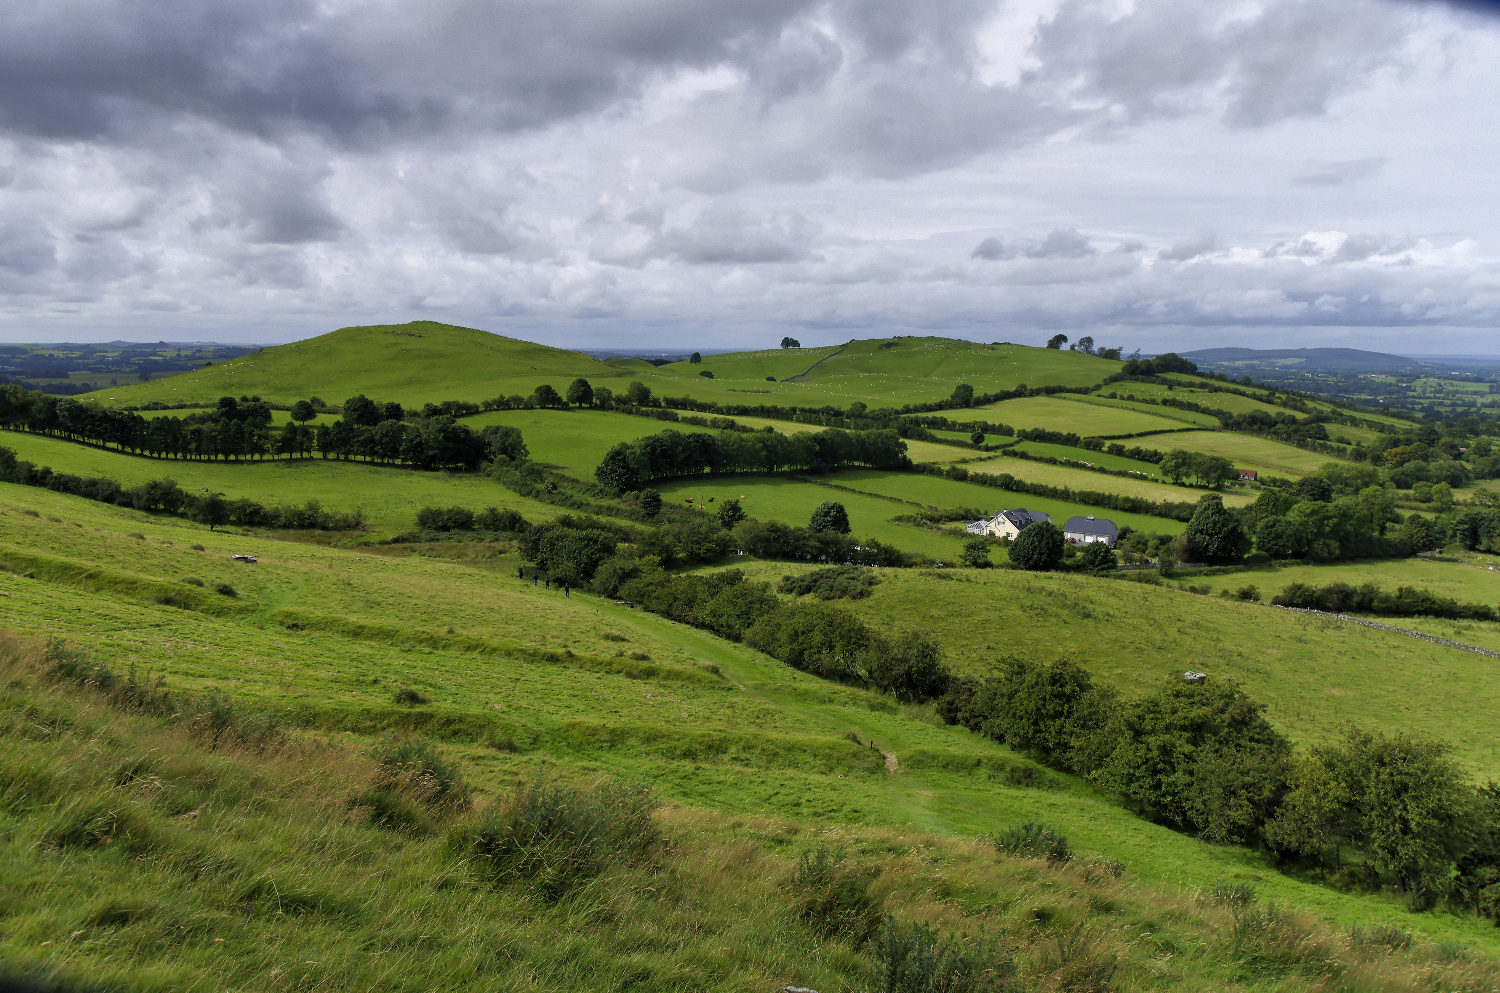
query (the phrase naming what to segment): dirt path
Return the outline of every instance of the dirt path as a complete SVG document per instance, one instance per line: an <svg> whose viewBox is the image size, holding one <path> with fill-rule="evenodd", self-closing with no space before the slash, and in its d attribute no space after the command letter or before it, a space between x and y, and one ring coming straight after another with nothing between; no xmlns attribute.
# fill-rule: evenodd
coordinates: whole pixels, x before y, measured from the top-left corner
<svg viewBox="0 0 1500 993"><path fill-rule="evenodd" d="M786 383L798 379L808 374L817 365L839 354L847 348L852 341L844 344L834 351L816 360L806 369L802 372L784 379L779 382Z"/></svg>
<svg viewBox="0 0 1500 993"><path fill-rule="evenodd" d="M886 773L894 773L899 771L900 767L897 755L893 752L881 752L884 758Z"/></svg>

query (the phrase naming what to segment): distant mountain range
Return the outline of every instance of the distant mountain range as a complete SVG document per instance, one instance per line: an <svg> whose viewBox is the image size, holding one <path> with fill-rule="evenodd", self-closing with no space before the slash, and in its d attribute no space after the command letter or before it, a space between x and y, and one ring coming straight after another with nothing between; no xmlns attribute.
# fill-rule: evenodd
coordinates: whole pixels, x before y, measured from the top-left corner
<svg viewBox="0 0 1500 993"><path fill-rule="evenodd" d="M1448 368L1460 367L1458 363L1430 363L1399 355L1347 348L1254 349L1249 348L1225 347L1198 350L1181 354L1203 367L1230 369L1273 368L1281 370L1369 373L1436 373Z"/></svg>

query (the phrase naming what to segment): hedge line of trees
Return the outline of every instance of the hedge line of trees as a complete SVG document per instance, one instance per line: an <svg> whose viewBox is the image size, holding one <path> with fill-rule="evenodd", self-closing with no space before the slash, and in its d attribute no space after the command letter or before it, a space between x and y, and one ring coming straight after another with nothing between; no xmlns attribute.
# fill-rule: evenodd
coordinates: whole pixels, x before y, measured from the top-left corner
<svg viewBox="0 0 1500 993"><path fill-rule="evenodd" d="M833 429L787 436L779 433L725 434L684 433L670 430L612 447L594 472L601 485L621 491L640 490L653 480L716 473L769 472L796 470L821 472L852 465L891 469L910 468L905 442L893 431L849 432Z"/></svg>
<svg viewBox="0 0 1500 993"><path fill-rule="evenodd" d="M966 481L1012 492L1079 502L1112 510L1156 516L1185 521L1191 518L1197 506L1197 502L1152 501L1144 498L1106 492L1081 490L1025 481L1006 473L972 473L963 466L942 466L931 463L924 463L914 466L918 472L958 481Z"/></svg>
<svg viewBox="0 0 1500 993"><path fill-rule="evenodd" d="M620 594L642 608L686 624L710 630L730 640L741 641L797 669L823 678L870 687L911 702L931 698L944 693L951 677L944 664L941 646L924 632L906 632L892 636L880 634L846 611L822 603L782 602L768 584L746 580L741 570L729 570L709 576L674 576L659 571L633 579L622 587Z"/></svg>
<svg viewBox="0 0 1500 993"><path fill-rule="evenodd" d="M186 491L168 477L128 488L111 478L85 477L55 472L49 467L18 459L13 450L0 446L0 481L32 486L152 513L184 516L214 528L227 524L284 529L355 530L363 526L362 512L344 513L323 509L317 501L309 501L303 506L267 506L251 499L226 500L219 494Z"/></svg>
<svg viewBox="0 0 1500 993"><path fill-rule="evenodd" d="M359 459L429 468L472 468L499 455L516 458L527 454L518 428L494 425L477 434L453 418L477 406L458 402L428 404L421 415L413 415L394 402L380 403L360 394L345 401L341 420L314 426L308 423L316 414L314 405L304 399L292 408L293 421L278 429L271 428L271 408L256 397L222 397L214 408L179 417L146 418L138 413L7 386L0 386L0 426L116 448L132 454L181 459L260 459L268 456L309 457L315 450L324 458Z"/></svg>
<svg viewBox="0 0 1500 993"><path fill-rule="evenodd" d="M1351 850L1408 895L1413 908L1425 909L1444 899L1500 920L1500 806L1494 785L1475 790L1441 746L1397 734L1388 736L1350 729L1338 744L1317 747L1301 757L1264 716L1264 709L1231 681L1188 683L1177 676L1148 696L1129 701L1093 681L1088 671L1065 659L1047 665L1020 657L1002 661L997 675L986 679L954 678L936 707L945 720L1027 752L1059 768L1090 778L1151 818L1218 844L1262 844L1286 860L1321 868L1337 868L1342 853Z"/></svg>
<svg viewBox="0 0 1500 993"><path fill-rule="evenodd" d="M1333 613L1372 613L1390 616L1429 616L1453 619L1492 621L1500 620L1500 613L1491 605L1461 602L1423 588L1401 586L1393 592L1383 590L1375 583L1364 583L1357 587L1343 582L1334 582L1321 587L1294 581L1271 600L1274 605L1323 611Z"/></svg>

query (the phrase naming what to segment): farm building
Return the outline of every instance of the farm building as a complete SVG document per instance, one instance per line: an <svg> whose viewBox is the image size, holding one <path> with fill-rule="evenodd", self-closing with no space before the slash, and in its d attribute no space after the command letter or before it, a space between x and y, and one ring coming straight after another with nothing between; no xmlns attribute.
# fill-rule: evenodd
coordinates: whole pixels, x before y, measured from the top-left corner
<svg viewBox="0 0 1500 993"><path fill-rule="evenodd" d="M986 523L982 533L992 536L1015 538L1027 526L1040 521L1051 522L1051 516L1043 512L1035 512L1022 509L1002 510Z"/></svg>
<svg viewBox="0 0 1500 993"><path fill-rule="evenodd" d="M1076 516L1069 519L1064 526L1064 539L1068 542L1078 544L1102 541L1113 547L1118 536L1118 528L1112 521L1091 516Z"/></svg>

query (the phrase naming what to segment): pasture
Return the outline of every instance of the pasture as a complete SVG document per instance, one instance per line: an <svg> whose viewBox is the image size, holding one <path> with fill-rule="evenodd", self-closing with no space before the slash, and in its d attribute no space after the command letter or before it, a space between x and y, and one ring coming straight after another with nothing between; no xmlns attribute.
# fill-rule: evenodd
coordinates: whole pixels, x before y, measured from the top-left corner
<svg viewBox="0 0 1500 993"><path fill-rule="evenodd" d="M1433 936L1495 946L1493 928L1445 915L1408 916L1392 898L1341 893L1273 871L1264 857L1247 850L1215 847L1142 821L1082 782L1048 773L1053 788L1012 785L987 771L1028 765L1009 750L869 692L814 680L739 645L580 593L570 598L516 581L506 558L466 564L258 539L258 565L230 563L245 539L9 484L0 486L0 545L54 563L88 548L89 576L38 568L35 579L0 572L0 585L12 629L58 635L121 671L135 663L179 686L227 686L238 698L283 709L307 726L358 750L400 727L440 737L484 798L559 766L574 778L607 775L650 783L666 801L730 818L793 818L813 832L847 838L860 831L889 830L904 844L943 845L1030 819L1056 824L1082 851L1124 860L1133 879L1191 889L1228 877L1254 879L1263 897L1294 903L1341 924L1392 918ZM1218 630L1208 612L1228 608L1234 635L1257 608L1134 586L1107 608L1095 595L1116 592L1110 580L946 570L935 573L888 571L873 600L854 605L882 625L921 625L939 633L960 668L982 670L984 653L973 651L976 636L1019 645L1032 638L1088 640L1085 661L1106 675L1125 671L1144 683L1175 667L1158 653L1133 668L1099 648L1098 624L1130 618L1125 638L1160 636L1186 623ZM127 575L170 585L185 576L234 583L241 606L232 614L215 615L156 603L133 594ZM1338 659L1365 640L1303 624L1311 642L1305 657ZM400 687L418 691L429 703L403 706L392 699ZM1300 734L1302 717L1277 712L1275 718ZM868 742L902 763L893 774ZM1318 684L1335 677L1322 671L1296 678ZM1452 737L1464 733L1460 717L1442 726ZM1268 668L1283 659L1254 655ZM1411 703L1432 702L1425 688ZM1109 611L1081 618L1079 608Z"/></svg>
<svg viewBox="0 0 1500 993"><path fill-rule="evenodd" d="M992 459L964 464L970 473L991 475L1008 474L1023 480L1047 485L1141 497L1155 501L1182 502L1196 502L1209 491L1174 485L1168 482L1110 475L1081 469L1001 456ZM1220 493L1228 507L1253 503L1257 495L1239 487L1232 487Z"/></svg>
<svg viewBox="0 0 1500 993"><path fill-rule="evenodd" d="M1233 461L1237 468L1252 468L1266 474L1298 478L1318 469L1326 463L1339 461L1330 455L1306 450L1268 438L1221 431L1204 431L1172 435L1169 440L1164 438L1154 447L1182 449L1226 457Z"/></svg>
<svg viewBox="0 0 1500 993"><path fill-rule="evenodd" d="M1123 435L1147 431L1180 430L1185 423L1144 411L1134 411L1075 401L1058 397L1037 397L1033 396L1003 401L974 409L977 415L987 420L1001 422L1017 428L1038 428L1067 433L1076 433L1082 437Z"/></svg>
<svg viewBox="0 0 1500 993"><path fill-rule="evenodd" d="M558 508L526 498L479 474L428 472L361 462L317 458L235 462L154 459L98 449L27 433L0 432L0 445L13 449L21 459L79 476L108 476L129 487L167 476L187 490L206 489L231 499L250 498L268 505L302 505L316 499L324 508L344 512L360 509L374 537L385 537L413 528L417 509L425 505L462 506L477 510L490 506L517 510L529 520L550 520L562 512Z"/></svg>

